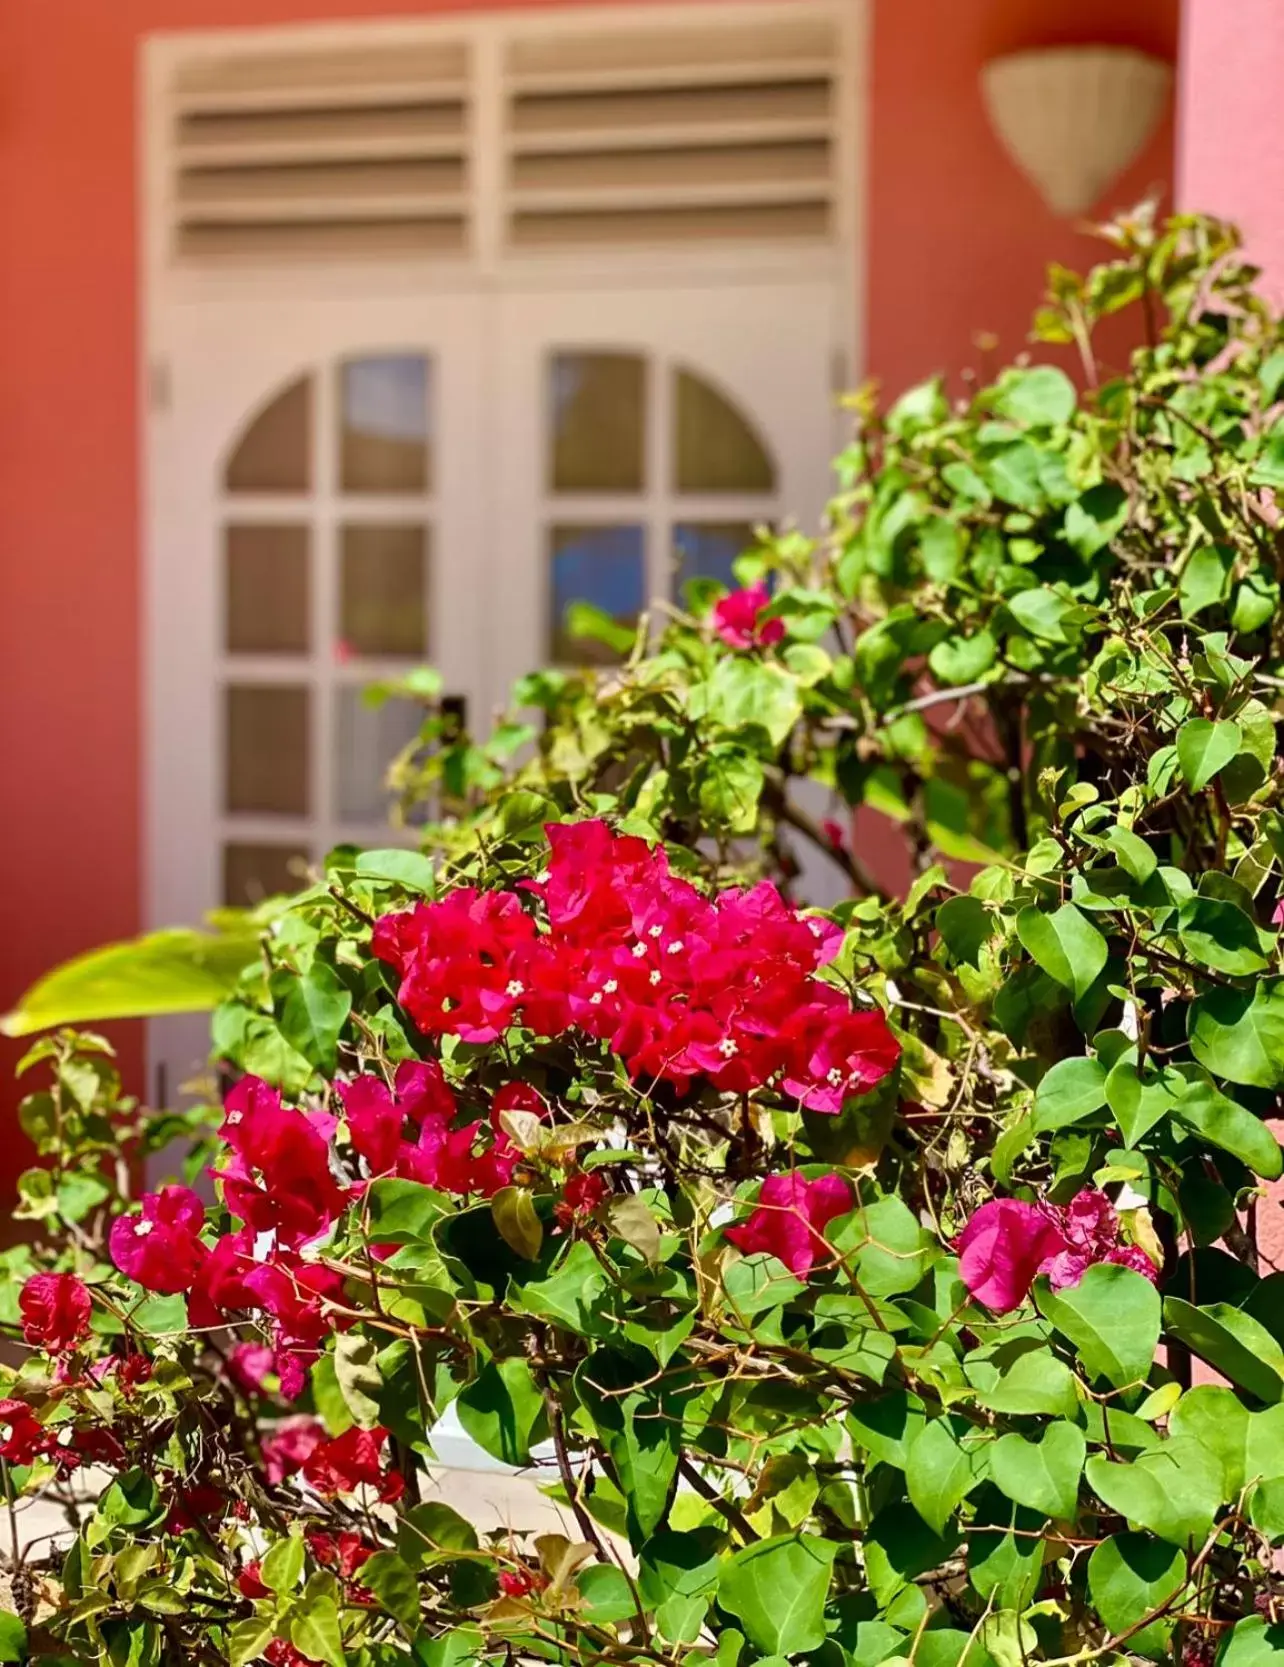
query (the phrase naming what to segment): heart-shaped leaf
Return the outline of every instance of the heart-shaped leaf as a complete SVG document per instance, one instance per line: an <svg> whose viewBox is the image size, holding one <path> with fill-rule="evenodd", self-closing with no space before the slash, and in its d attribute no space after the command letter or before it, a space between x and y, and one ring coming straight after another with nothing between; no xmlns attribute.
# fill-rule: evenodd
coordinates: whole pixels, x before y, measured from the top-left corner
<svg viewBox="0 0 1284 1667"><path fill-rule="evenodd" d="M1001 1437L988 1451L990 1476L997 1487L1016 1503L1055 1518L1073 1519L1076 1510L1079 1483L1086 1455L1086 1440L1078 1426L1063 1421L1049 1424L1039 1440L1029 1440L1014 1432Z"/></svg>

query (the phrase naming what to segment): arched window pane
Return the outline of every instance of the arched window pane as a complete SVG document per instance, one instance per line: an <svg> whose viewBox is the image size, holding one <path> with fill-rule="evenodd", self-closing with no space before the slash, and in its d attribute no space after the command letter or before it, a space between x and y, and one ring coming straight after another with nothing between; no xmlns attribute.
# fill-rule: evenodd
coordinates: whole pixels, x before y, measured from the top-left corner
<svg viewBox="0 0 1284 1667"><path fill-rule="evenodd" d="M335 690L335 814L344 823L375 824L387 822L392 799L386 781L388 769L401 750L415 739L425 719L424 707L413 701L391 700L376 708L365 703L360 688L346 687Z"/></svg>
<svg viewBox="0 0 1284 1667"><path fill-rule="evenodd" d="M254 525L234 524L225 528L226 594L226 645L228 653L307 653L309 645L309 527L305 525L271 524Z"/></svg>
<svg viewBox="0 0 1284 1667"><path fill-rule="evenodd" d="M265 813L303 816L309 814L309 690L305 687L237 684L226 688L225 810L230 813Z"/></svg>
<svg viewBox="0 0 1284 1667"><path fill-rule="evenodd" d="M228 462L224 481L228 493L281 493L308 492L311 488L312 379L309 374L292 383L259 412L244 432Z"/></svg>
<svg viewBox="0 0 1284 1667"><path fill-rule="evenodd" d="M345 650L357 656L419 658L428 653L426 613L428 588L428 528L422 524L369 524L349 524L342 528L340 637Z"/></svg>
<svg viewBox="0 0 1284 1667"><path fill-rule="evenodd" d="M673 473L677 491L687 493L773 493L776 488L775 466L764 444L747 419L717 389L690 371L675 371L674 392L675 423L674 430Z"/></svg>
<svg viewBox="0 0 1284 1667"><path fill-rule="evenodd" d="M255 906L268 897L296 892L307 883L304 868L310 854L296 845L235 842L223 846L223 902L232 906Z"/></svg>
<svg viewBox="0 0 1284 1667"><path fill-rule="evenodd" d="M638 492L644 488L645 363L638 355L601 353L556 353L548 360L547 417L549 440L548 479L551 492Z"/></svg>
<svg viewBox="0 0 1284 1667"><path fill-rule="evenodd" d="M422 355L383 355L346 361L340 369L340 481L344 491L358 493L423 493L431 488L431 365Z"/></svg>
<svg viewBox="0 0 1284 1667"><path fill-rule="evenodd" d="M606 643L571 635L567 627L567 611L575 602L585 602L597 607L622 626L635 626L645 600L644 530L639 526L560 526L550 529L550 653L553 664L613 664L620 658Z"/></svg>
<svg viewBox="0 0 1284 1667"><path fill-rule="evenodd" d="M674 594L680 596L682 585L694 578L714 579L732 590L738 586L731 566L736 558L756 543L753 527L748 523L681 523L673 528Z"/></svg>

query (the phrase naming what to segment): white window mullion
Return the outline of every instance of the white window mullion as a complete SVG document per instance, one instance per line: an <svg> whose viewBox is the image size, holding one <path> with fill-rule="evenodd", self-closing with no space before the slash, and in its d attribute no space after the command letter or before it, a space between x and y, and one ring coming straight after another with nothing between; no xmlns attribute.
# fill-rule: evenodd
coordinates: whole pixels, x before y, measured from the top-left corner
<svg viewBox="0 0 1284 1667"><path fill-rule="evenodd" d="M337 468L339 416L335 394L340 374L337 361L318 366L312 444L315 517L314 559L311 592L311 651L310 662L311 718L310 728L313 856L318 862L332 843L330 829L335 817L335 706L337 684L334 673L338 613L342 507Z"/></svg>

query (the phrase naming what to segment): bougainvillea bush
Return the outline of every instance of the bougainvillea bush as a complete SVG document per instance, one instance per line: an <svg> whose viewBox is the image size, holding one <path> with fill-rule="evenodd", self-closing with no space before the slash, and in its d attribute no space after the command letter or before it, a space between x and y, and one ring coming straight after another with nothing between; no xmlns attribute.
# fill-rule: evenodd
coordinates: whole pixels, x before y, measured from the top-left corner
<svg viewBox="0 0 1284 1667"><path fill-rule="evenodd" d="M0 1459L16 1528L0 1619L0 1655L90 1663L463 1667L467 1663L992 1667L1132 1659L1248 1667L1284 1662L1284 1278L1269 1261L1282 1156L1269 1124L1284 1090L1284 830L1275 732L1284 680L1280 505L1284 476L1284 335L1223 226L1141 215L1108 229L1108 260L1085 279L1057 271L1035 336L1077 354L1081 389L1054 364L1019 363L959 401L927 383L880 414L862 396L824 530L764 535L732 596L701 583L629 632L582 609L574 623L617 649L617 668L529 677L494 736L472 740L427 720L394 775L427 824L423 850L335 851L307 890L234 925L251 949L212 1026L223 1086L214 1115L147 1113L123 1097L106 1046L89 1033L50 1033L28 1053L23 1124L43 1155L21 1186L32 1242L6 1253L12 1360L0 1388ZM441 1498L433 1441L447 1413L494 1462L530 1471L561 1521L474 1522ZM1147 343L1118 374L1097 362L1097 324L1130 308ZM67 1504L64 1541L26 1543L23 1512L34 1499ZM900 844L904 896L879 888L875 845ZM845 901L809 908L808 887L825 864ZM150 1190L142 1183L180 1150L187 1170Z"/></svg>

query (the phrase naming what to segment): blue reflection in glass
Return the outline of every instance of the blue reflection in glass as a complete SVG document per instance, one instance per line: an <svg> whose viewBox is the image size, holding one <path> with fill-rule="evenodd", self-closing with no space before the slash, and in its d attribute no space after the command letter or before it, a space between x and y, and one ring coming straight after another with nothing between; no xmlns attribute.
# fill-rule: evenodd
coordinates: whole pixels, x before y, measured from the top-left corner
<svg viewBox="0 0 1284 1667"><path fill-rule="evenodd" d="M733 590L739 587L731 566L737 557L756 543L753 527L747 523L681 523L673 528L674 576L673 592L676 599L687 581L697 578L712 579Z"/></svg>
<svg viewBox="0 0 1284 1667"><path fill-rule="evenodd" d="M645 601L645 530L639 526L557 526L550 530L550 654L555 664L610 664L619 658L603 643L571 636L566 627L566 612L571 603L587 601L623 625L635 625Z"/></svg>

